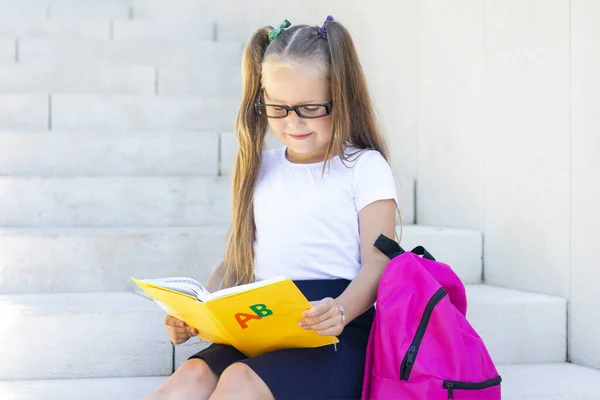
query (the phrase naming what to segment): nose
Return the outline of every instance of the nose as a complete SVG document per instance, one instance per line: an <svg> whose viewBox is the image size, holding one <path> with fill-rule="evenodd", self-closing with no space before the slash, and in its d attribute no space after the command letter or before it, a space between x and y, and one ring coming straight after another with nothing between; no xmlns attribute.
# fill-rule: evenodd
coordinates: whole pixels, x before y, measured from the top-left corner
<svg viewBox="0 0 600 400"><path fill-rule="evenodd" d="M306 123L305 119L301 118L295 111L290 111L285 119L289 127L290 126L297 127L304 126Z"/></svg>

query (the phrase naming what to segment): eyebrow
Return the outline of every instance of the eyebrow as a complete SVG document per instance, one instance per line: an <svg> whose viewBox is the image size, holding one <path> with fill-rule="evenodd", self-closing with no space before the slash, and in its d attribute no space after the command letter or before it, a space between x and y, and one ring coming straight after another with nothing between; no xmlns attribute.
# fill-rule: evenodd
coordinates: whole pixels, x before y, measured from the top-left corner
<svg viewBox="0 0 600 400"><path fill-rule="evenodd" d="M321 104L321 102L317 101L304 101L304 102L297 103L301 105L304 104ZM285 103L286 102L277 99L273 99L272 97L271 101L273 101L281 103ZM264 89L262 89L265 95L265 96L270 97L267 93L266 89L262 88Z"/></svg>

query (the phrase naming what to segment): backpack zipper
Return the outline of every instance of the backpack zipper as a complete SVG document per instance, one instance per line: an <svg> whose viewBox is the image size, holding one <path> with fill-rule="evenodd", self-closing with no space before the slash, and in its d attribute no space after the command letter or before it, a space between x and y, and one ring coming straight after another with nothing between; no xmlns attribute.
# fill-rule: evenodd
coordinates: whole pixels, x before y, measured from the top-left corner
<svg viewBox="0 0 600 400"><path fill-rule="evenodd" d="M434 308L447 294L446 290L441 286L431 298L427 304L416 332L408 351L405 356L400 367L400 380L408 380L423 338Z"/></svg>
<svg viewBox="0 0 600 400"><path fill-rule="evenodd" d="M454 399L454 390L481 390L500 385L503 379L499 376L485 381L479 382L464 382L445 380L443 382L443 388L448 390L448 399Z"/></svg>

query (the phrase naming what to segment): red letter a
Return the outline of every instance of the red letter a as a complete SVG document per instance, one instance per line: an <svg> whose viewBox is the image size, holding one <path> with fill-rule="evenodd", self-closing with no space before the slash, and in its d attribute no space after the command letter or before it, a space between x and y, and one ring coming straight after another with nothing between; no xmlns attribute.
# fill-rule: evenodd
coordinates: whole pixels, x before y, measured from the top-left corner
<svg viewBox="0 0 600 400"><path fill-rule="evenodd" d="M237 321L244 330L248 327L246 323L250 320L254 319L258 319L258 320L262 319L259 316L250 314L240 313L236 313L235 317Z"/></svg>

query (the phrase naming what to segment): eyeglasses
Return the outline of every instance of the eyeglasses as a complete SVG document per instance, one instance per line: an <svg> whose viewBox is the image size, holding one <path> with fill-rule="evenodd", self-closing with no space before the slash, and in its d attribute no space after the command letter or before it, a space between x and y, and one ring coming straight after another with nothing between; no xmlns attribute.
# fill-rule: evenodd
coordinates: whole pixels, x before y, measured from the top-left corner
<svg viewBox="0 0 600 400"><path fill-rule="evenodd" d="M324 117L330 114L333 103L333 100L325 104L305 104L292 107L283 105L263 104L259 102L260 94L256 97L255 106L256 115L264 116L268 118L286 118L290 111L295 111L298 116L302 118L307 118L311 119Z"/></svg>

